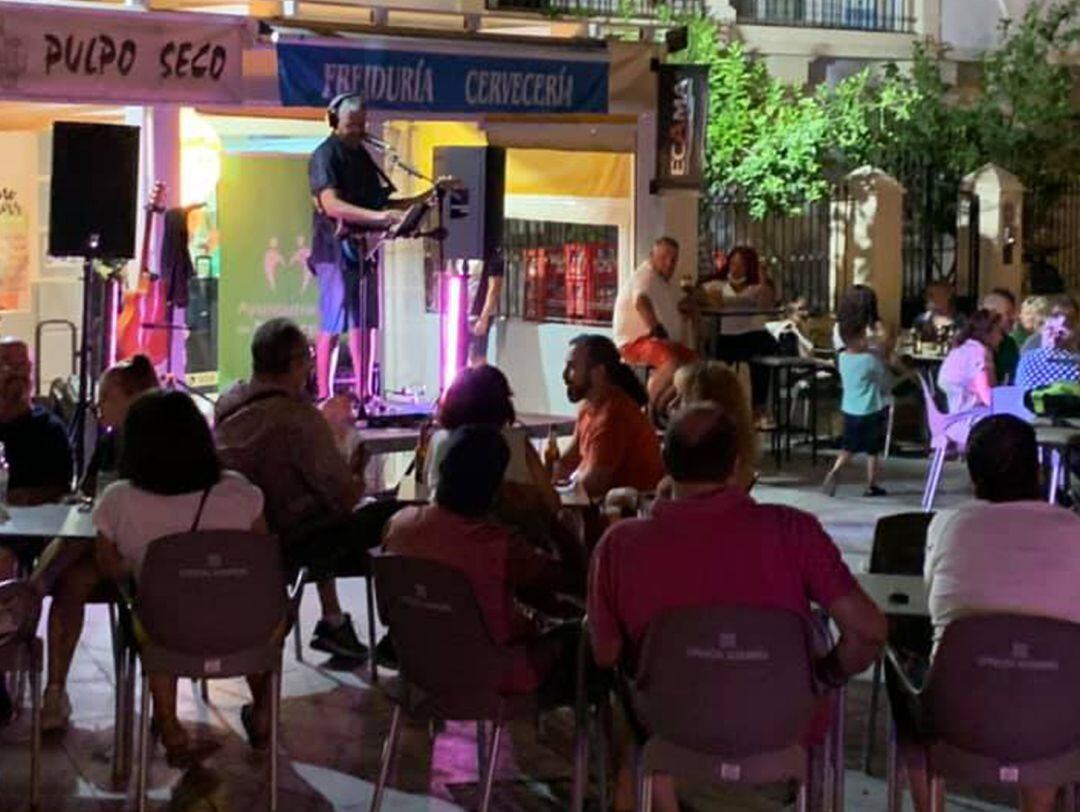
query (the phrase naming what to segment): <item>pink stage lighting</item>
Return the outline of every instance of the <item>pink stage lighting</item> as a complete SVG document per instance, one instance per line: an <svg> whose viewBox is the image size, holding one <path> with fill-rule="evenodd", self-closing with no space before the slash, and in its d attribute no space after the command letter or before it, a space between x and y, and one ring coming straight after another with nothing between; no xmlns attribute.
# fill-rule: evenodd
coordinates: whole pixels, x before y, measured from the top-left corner
<svg viewBox="0 0 1080 812"><path fill-rule="evenodd" d="M440 276L441 303L440 312L440 336L441 340L440 353L440 391L445 391L455 378L457 373L465 364L465 337L467 326L465 319L467 284L467 275L445 270Z"/></svg>

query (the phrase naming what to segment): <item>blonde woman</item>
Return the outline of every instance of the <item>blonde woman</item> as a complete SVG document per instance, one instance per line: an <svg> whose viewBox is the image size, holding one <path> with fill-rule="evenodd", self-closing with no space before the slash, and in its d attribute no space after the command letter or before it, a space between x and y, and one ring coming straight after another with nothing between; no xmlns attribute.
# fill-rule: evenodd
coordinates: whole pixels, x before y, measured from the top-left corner
<svg viewBox="0 0 1080 812"><path fill-rule="evenodd" d="M748 490L756 478L755 470L759 452L758 440L746 394L735 372L725 363L717 361L699 361L680 368L675 375L674 384L680 406L702 401L712 401L732 417L736 426L737 446L736 481L739 486Z"/></svg>

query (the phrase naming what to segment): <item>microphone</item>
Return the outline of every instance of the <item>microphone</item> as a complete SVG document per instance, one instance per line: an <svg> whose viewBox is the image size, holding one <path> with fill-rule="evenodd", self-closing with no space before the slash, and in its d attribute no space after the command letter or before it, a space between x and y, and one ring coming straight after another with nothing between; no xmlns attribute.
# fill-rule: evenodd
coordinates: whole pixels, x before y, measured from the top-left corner
<svg viewBox="0 0 1080 812"><path fill-rule="evenodd" d="M394 151L392 145L385 141L369 133L365 133L362 140L366 143L382 151Z"/></svg>

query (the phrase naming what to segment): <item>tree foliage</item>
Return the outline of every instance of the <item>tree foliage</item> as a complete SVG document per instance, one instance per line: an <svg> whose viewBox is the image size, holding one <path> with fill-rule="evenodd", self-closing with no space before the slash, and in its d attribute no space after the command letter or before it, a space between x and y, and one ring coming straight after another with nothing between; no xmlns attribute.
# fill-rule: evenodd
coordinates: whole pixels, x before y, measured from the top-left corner
<svg viewBox="0 0 1080 812"><path fill-rule="evenodd" d="M902 178L915 164L937 183L954 185L966 174L991 160L1015 173L1035 194L1050 195L1080 175L1080 128L1072 96L1076 78L1061 56L1080 41L1080 0L1032 3L1020 20L1001 24L999 46L981 57L982 91L973 99L962 99L942 75L942 53L927 43L916 44L909 67L890 64L865 69L834 84L811 91L788 85L770 75L764 63L750 54L737 42L725 42L721 30L709 20L690 21L690 44L679 60L710 65L707 141L707 180L710 192L738 186L748 198L753 213L792 211L827 194L831 180L868 162Z"/></svg>

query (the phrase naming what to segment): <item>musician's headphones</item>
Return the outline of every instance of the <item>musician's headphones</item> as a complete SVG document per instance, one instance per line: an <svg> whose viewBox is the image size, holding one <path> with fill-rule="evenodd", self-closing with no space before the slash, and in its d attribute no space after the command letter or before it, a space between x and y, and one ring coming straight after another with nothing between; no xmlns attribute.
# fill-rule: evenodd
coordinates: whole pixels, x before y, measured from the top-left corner
<svg viewBox="0 0 1080 812"><path fill-rule="evenodd" d="M362 100L362 94L355 92L340 93L331 100L326 110L327 120L330 127L336 130L340 121L339 112L340 108L345 101L355 98Z"/></svg>

